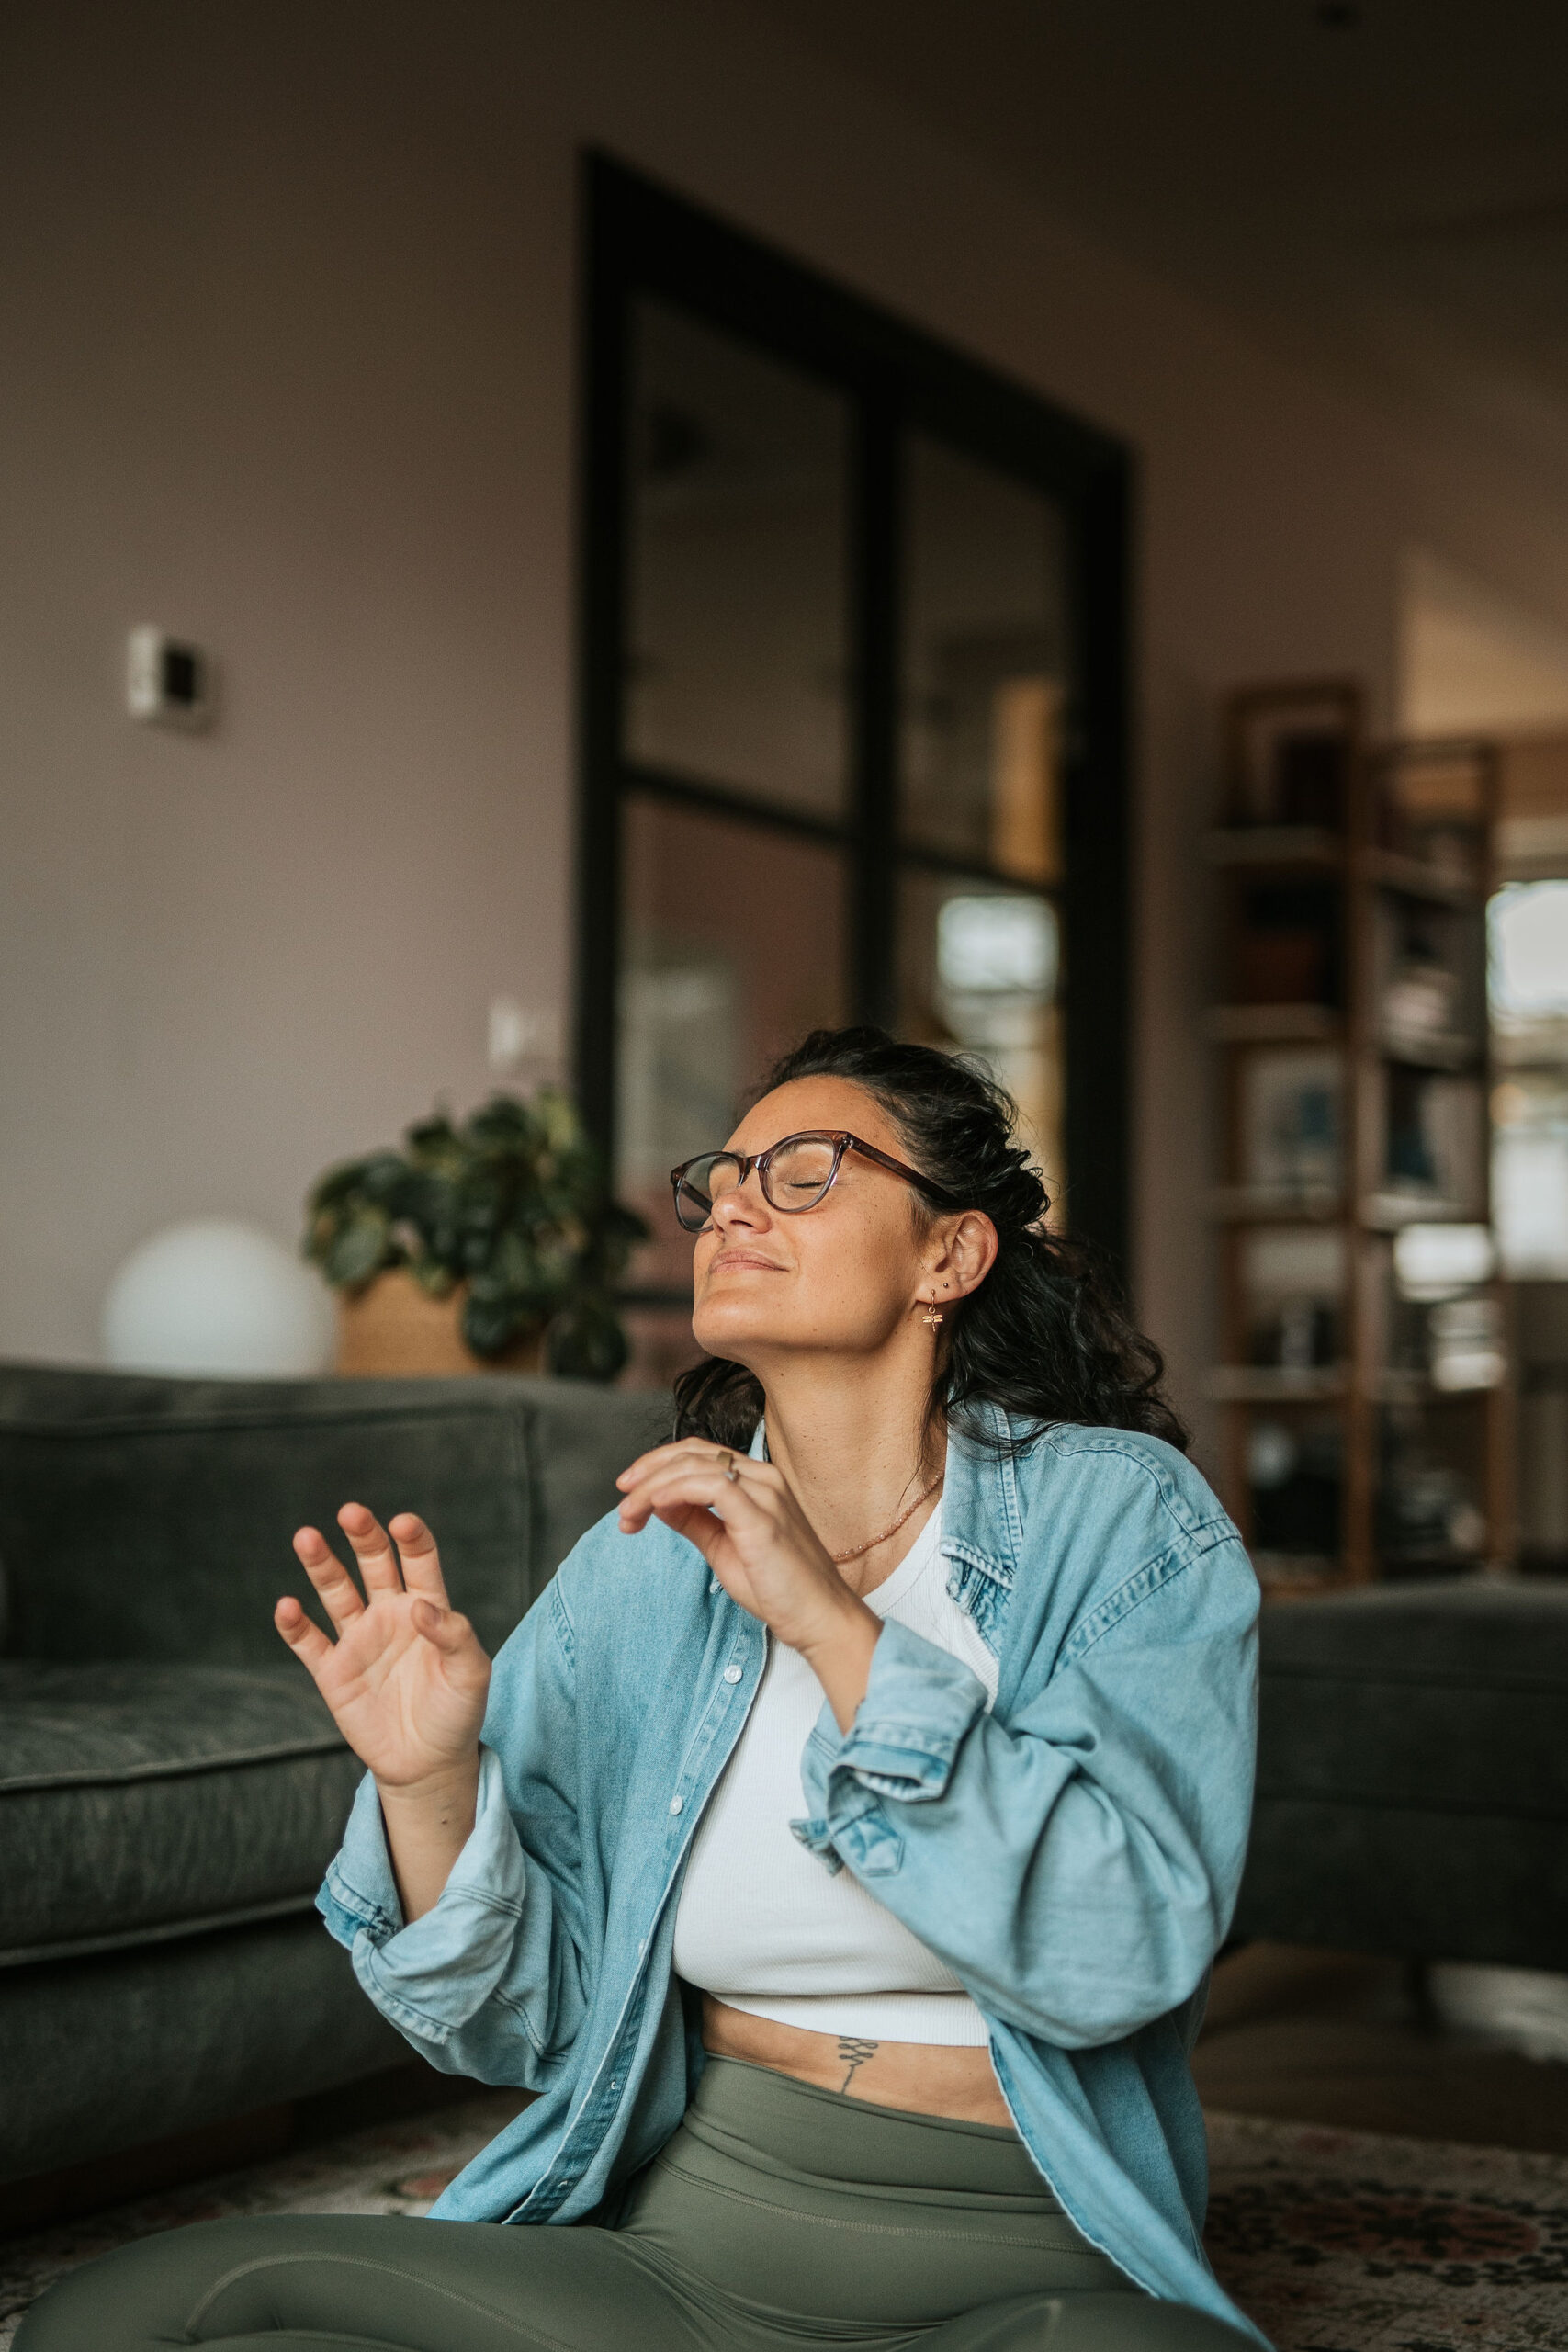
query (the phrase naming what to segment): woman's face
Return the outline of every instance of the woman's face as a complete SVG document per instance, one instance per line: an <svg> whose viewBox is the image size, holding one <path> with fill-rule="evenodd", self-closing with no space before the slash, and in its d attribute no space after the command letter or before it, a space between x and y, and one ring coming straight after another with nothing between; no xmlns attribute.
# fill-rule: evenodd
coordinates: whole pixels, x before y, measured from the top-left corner
<svg viewBox="0 0 1568 2352"><path fill-rule="evenodd" d="M953 1300L984 1276L996 1249L990 1220L975 1215L927 1216L912 1186L857 1153L848 1152L833 1186L815 1207L796 1214L780 1213L765 1200L757 1172L719 1198L694 1248L694 1336L705 1351L758 1370L775 1351L874 1355L913 1327L930 1349L935 1333L918 1322L925 1299ZM795 1080L762 1098L728 1137L728 1148L750 1157L789 1136L807 1130L847 1131L906 1163L910 1148L872 1096L846 1079L818 1077Z"/></svg>

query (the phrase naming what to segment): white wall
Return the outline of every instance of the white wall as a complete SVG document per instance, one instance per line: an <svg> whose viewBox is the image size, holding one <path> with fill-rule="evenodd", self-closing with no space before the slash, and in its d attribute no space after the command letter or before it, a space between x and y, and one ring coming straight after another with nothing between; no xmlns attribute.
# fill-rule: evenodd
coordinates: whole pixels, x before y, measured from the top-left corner
<svg viewBox="0 0 1568 2352"><path fill-rule="evenodd" d="M392 1136L441 1091L464 1105L485 1089L483 1009L493 992L564 1006L570 953L572 484L578 151L597 141L1133 441L1141 464L1140 1295L1188 1394L1206 1342L1197 1200L1205 1174L1203 1063L1191 1022L1207 980L1194 838L1207 813L1213 695L1229 682L1280 673L1360 671L1392 715L1401 548L1444 543L1443 465L1408 468L1373 424L1256 352L1213 316L1032 210L971 159L795 48L747 0L463 0L438 11L396 0L12 0L0 30L0 316L3 320L0 694L0 1351L91 1359L106 1278L136 1238L179 1214L237 1210L291 1236L304 1186L327 1159ZM137 729L119 702L123 635L142 619L190 631L224 664L225 715L210 739ZM1507 505L1493 493L1456 521L1454 555L1498 573L1510 546Z"/></svg>

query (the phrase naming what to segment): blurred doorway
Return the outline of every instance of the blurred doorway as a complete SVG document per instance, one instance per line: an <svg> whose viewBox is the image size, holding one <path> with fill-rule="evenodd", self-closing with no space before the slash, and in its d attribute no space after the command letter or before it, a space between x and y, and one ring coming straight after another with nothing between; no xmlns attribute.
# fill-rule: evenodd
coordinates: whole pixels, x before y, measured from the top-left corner
<svg viewBox="0 0 1568 2352"><path fill-rule="evenodd" d="M1117 444L615 165L590 164L582 655L582 835L577 1080L587 1113L656 1235L634 1269L632 1312L644 1372L665 1374L689 1350L690 1249L670 1215L668 1169L723 1137L767 1061L812 1025L871 1020L912 1038L981 1054L1015 1094L1060 1217L1122 1257L1127 1209L1126 876L1123 667L1127 464Z"/></svg>

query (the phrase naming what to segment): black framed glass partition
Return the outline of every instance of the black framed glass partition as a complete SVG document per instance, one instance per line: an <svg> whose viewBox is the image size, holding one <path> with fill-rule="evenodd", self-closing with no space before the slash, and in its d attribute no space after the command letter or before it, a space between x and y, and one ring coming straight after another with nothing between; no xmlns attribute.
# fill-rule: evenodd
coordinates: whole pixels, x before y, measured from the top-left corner
<svg viewBox="0 0 1568 2352"><path fill-rule="evenodd" d="M625 1193L648 1209L658 1235L633 1270L646 1357L661 1371L682 1348L691 1245L669 1215L669 1167L726 1136L739 1097L774 1054L811 1025L859 1018L987 1059L1016 1095L1063 1221L1123 1257L1128 1191L1125 678L1126 458L1114 441L611 163L588 164L581 715L582 762L576 1084Z"/></svg>

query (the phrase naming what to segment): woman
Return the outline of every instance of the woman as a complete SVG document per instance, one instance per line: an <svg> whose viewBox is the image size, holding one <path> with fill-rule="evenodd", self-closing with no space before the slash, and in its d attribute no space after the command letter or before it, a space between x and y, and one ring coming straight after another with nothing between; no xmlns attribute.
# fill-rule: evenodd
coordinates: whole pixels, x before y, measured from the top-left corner
<svg viewBox="0 0 1568 2352"><path fill-rule="evenodd" d="M64 2280L24 2324L17 2352L201 2343L245 2352L482 2352L542 2345L568 2352L773 2352L805 2344L978 2352L1210 2352L1254 2338L1202 2260L1203 2132L1187 2058L1243 1862L1252 1767L1256 1585L1234 1529L1180 1452L1181 1433L1155 1388L1159 1363L1041 1221L1046 1204L999 1089L962 1061L859 1029L814 1035L784 1061L725 1148L674 1171L677 1215L696 1232L694 1332L711 1359L680 1383L677 1436L622 1474L620 1507L583 1538L491 1668L468 1623L448 1607L433 1536L417 1519L342 1510L360 1584L310 1528L295 1548L334 1629L330 1639L288 1599L276 1619L369 1770L320 1903L372 2000L436 2066L538 2094L441 2198L442 2229L332 2216L215 2222L135 2245Z"/></svg>

